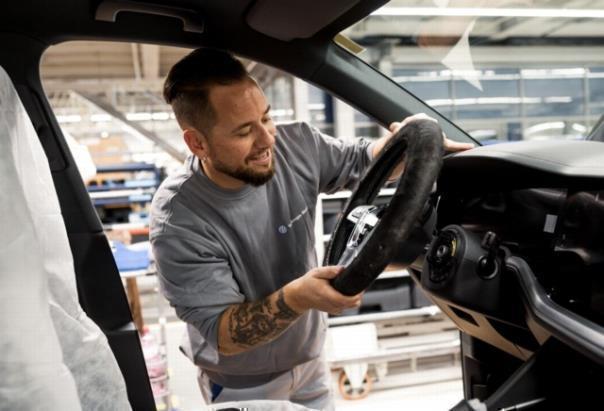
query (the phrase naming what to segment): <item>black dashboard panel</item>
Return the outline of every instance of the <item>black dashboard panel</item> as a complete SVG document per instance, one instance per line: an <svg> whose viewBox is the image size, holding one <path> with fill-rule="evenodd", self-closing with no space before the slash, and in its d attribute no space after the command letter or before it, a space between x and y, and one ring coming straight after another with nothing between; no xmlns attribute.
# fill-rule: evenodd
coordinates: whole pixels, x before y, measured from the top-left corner
<svg viewBox="0 0 604 411"><path fill-rule="evenodd" d="M594 347L591 358L604 359L604 237L604 144L599 142L571 141L543 141L514 143L483 147L447 157L437 186L438 208L437 235L428 251L419 281L424 289L464 332L489 343L519 358L526 359L552 334L563 338L568 335L567 343L575 348ZM542 317L557 310L567 319L573 318L561 333L556 324L567 324ZM527 268L522 274L530 273L533 295L517 271L520 266ZM537 310L534 301L544 300L553 310ZM580 327L591 331L582 335ZM596 342L587 340L596 335Z"/></svg>
<svg viewBox="0 0 604 411"><path fill-rule="evenodd" d="M438 185L447 190L472 190L480 188L487 190L494 187L500 188L566 187L570 185L576 187L597 187L604 178L604 143L589 141L524 141L485 146L448 156L445 160Z"/></svg>

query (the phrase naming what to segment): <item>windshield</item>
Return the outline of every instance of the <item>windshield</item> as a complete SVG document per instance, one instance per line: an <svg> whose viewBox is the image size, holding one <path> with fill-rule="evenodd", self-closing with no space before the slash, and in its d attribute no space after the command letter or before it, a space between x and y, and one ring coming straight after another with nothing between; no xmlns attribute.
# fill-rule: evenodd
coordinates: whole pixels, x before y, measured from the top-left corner
<svg viewBox="0 0 604 411"><path fill-rule="evenodd" d="M390 2L342 33L363 47L360 57L394 79L399 84L458 125L483 144L521 140L554 139L586 139L604 111L604 1L563 1L553 0L497 1L431 0L395 1Z"/></svg>

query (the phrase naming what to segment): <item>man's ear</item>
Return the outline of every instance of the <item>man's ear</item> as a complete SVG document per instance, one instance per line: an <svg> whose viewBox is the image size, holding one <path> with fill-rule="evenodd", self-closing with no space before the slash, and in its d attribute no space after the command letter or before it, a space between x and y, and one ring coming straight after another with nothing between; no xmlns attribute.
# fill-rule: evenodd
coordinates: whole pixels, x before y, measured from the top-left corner
<svg viewBox="0 0 604 411"><path fill-rule="evenodd" d="M183 136L186 143L190 151L194 154L200 159L205 158L208 154L208 144L206 136L204 134L193 128L188 128L183 130Z"/></svg>

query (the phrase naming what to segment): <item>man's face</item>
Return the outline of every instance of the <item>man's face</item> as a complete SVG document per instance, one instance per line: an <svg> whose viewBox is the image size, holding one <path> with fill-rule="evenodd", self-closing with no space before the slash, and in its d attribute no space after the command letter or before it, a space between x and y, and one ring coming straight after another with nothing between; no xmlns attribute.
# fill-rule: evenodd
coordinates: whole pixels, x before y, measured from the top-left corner
<svg viewBox="0 0 604 411"><path fill-rule="evenodd" d="M247 183L258 186L267 182L274 175L274 168L273 147L275 143L276 129L269 113L270 108L263 93L253 81L247 80L231 85L224 85L213 86L210 92L210 99L215 115L215 124L205 137L207 148L203 168L209 178L221 187L236 189Z"/></svg>

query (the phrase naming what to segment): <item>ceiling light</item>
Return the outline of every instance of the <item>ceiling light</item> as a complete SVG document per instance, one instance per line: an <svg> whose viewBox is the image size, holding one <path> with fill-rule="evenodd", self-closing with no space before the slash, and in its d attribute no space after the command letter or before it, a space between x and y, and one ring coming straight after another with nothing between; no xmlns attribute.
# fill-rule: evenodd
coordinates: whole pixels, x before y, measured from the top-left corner
<svg viewBox="0 0 604 411"><path fill-rule="evenodd" d="M416 16L439 17L443 16L464 17L525 17L558 18L573 19L580 18L599 19L604 18L604 10L590 9L564 9L560 8L556 9L504 8L448 8L426 7L383 7L370 14L373 16Z"/></svg>

